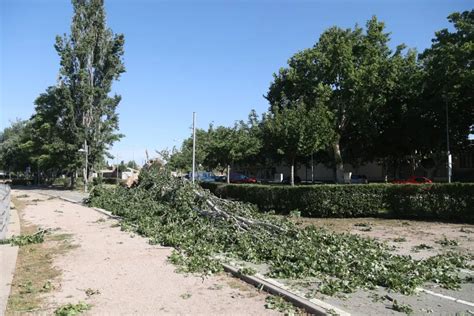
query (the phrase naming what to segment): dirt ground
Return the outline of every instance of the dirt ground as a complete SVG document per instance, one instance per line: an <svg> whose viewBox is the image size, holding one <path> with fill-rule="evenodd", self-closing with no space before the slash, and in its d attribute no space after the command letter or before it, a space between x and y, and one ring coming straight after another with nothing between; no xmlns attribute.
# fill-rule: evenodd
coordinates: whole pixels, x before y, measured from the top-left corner
<svg viewBox="0 0 474 316"><path fill-rule="evenodd" d="M395 253L403 255L410 255L416 259L420 259L450 251L474 254L474 225L423 221L371 218L347 218L343 219L325 218L297 218L293 220L299 225L302 226L312 225L341 233L349 233L372 238L385 242L389 245L395 247Z"/></svg>
<svg viewBox="0 0 474 316"><path fill-rule="evenodd" d="M116 221L89 208L57 199L52 199L31 190L27 192L14 190L13 195L19 197L27 204L21 215L25 224L45 229L50 228L53 235L66 235L73 246L66 252L54 256L52 262L54 269L60 270L60 275L50 280L52 291L42 294L43 303L38 311L50 314L59 307L69 303L76 304L82 301L92 306L85 314L94 315L100 314L117 315L131 314L150 315L168 313L172 314L239 315L252 315L273 314L277 312L265 308L266 293L258 293L257 289L225 274L214 276L203 277L176 273L174 266L166 261L172 249L149 244L145 238L120 230Z"/></svg>

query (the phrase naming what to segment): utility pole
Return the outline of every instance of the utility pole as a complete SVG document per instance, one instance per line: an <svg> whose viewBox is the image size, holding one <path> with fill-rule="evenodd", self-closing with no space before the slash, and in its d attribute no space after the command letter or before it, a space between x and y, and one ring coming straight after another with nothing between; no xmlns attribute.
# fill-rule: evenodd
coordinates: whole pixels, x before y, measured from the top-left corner
<svg viewBox="0 0 474 316"><path fill-rule="evenodd" d="M195 160L196 142L196 125L195 127L196 121L196 112L193 112L193 143L192 162L192 183L196 182L195 181Z"/></svg>
<svg viewBox="0 0 474 316"><path fill-rule="evenodd" d="M119 158L117 153L116 160L116 167L115 172L116 170L116 185L120 184L119 183Z"/></svg>
<svg viewBox="0 0 474 316"><path fill-rule="evenodd" d="M447 99L445 96L445 100L446 120L446 131L447 151L447 159L448 163L447 165L448 179L448 183L451 183L452 173L452 156L450 152L449 133L449 121L448 104Z"/></svg>

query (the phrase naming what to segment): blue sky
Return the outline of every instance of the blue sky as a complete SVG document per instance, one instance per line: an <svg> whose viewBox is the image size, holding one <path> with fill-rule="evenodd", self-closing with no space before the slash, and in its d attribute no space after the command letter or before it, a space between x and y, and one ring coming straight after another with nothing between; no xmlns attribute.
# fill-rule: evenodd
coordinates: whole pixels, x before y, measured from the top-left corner
<svg viewBox="0 0 474 316"><path fill-rule="evenodd" d="M362 25L374 14L386 23L386 30L392 33L391 47L403 43L420 51L430 46L435 31L449 26L446 16L452 12L472 9L472 1L462 0L344 1L252 0L246 1L230 0L212 1L106 0L108 24L117 33L124 33L126 40L124 59L127 71L112 89L123 98L118 110L120 114L120 131L127 136L114 146L111 152L121 160L134 159L141 163L146 148L153 155L154 151L180 144L183 139L189 136L193 111L197 111L198 127L206 128L211 122L220 125L232 125L235 120L245 119L252 108L261 114L269 106L264 98L274 73L296 52L313 45L324 30L330 26L352 27L357 23ZM0 0L0 129L16 118L29 118L34 109L33 100L49 86L55 84L59 67L59 60L53 46L56 34L68 33L72 14L72 6L69 0Z"/></svg>

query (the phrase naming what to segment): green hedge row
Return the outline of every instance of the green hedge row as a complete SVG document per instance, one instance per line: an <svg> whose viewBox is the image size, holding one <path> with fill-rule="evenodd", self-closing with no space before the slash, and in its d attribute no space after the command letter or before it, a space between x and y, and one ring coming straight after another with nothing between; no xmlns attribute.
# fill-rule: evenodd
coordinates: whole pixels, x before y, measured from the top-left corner
<svg viewBox="0 0 474 316"><path fill-rule="evenodd" d="M342 185L282 186L203 183L202 186L220 197L234 199L255 204L263 211L274 211L281 214L287 214L294 210L300 211L302 216L309 217L356 217L379 216L392 216L398 218L411 218L436 219L470 222L474 222L474 184L447 184L413 185L374 184L364 185Z"/></svg>
<svg viewBox="0 0 474 316"><path fill-rule="evenodd" d="M451 184L413 185L388 185L384 197L387 208L395 217L404 218L415 218L447 220L471 223L474 223L474 184L470 183L454 183Z"/></svg>

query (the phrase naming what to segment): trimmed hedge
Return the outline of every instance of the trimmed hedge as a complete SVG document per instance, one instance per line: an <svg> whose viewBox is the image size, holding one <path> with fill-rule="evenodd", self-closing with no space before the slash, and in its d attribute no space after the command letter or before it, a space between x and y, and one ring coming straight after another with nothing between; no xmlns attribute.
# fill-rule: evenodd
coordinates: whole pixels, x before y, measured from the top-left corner
<svg viewBox="0 0 474 316"><path fill-rule="evenodd" d="M450 184L412 185L391 185L386 187L385 199L387 207L395 217L402 218L414 218L446 220L463 222L474 223L474 184L458 183Z"/></svg>
<svg viewBox="0 0 474 316"><path fill-rule="evenodd" d="M459 184L403 185L381 184L357 185L313 185L292 187L286 186L203 183L201 185L218 196L247 202L257 205L261 211L274 211L280 214L287 214L294 210L300 211L302 216L309 217L357 217L380 216L392 216L398 218L440 219L467 222L474 222L474 184Z"/></svg>

